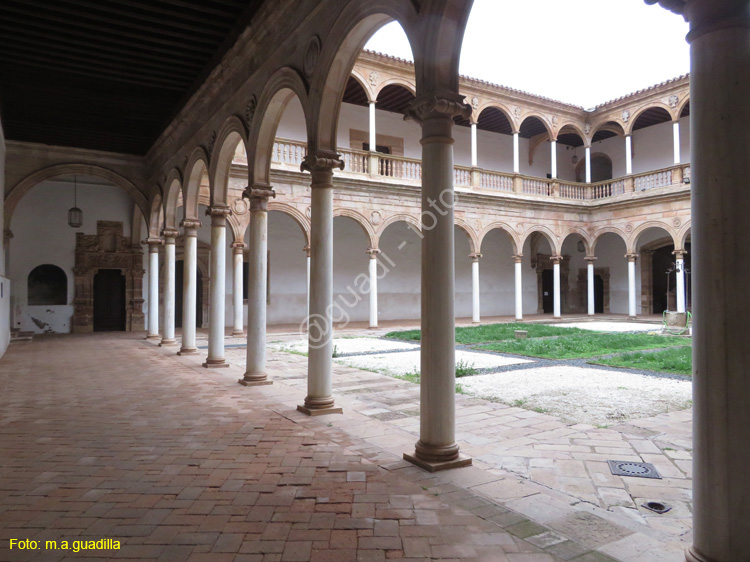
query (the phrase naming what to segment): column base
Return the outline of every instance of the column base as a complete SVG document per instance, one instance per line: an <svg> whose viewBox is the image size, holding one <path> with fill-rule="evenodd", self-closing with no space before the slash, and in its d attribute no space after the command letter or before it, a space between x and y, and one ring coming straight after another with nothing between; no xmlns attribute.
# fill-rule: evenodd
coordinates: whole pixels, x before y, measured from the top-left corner
<svg viewBox="0 0 750 562"><path fill-rule="evenodd" d="M161 339L163 340L159 343L159 347L163 347L172 346L178 345L176 340L169 340Z"/></svg>
<svg viewBox="0 0 750 562"><path fill-rule="evenodd" d="M225 359L208 359L201 365L205 368L225 368L230 366Z"/></svg>
<svg viewBox="0 0 750 562"><path fill-rule="evenodd" d="M177 355L181 356L188 355L194 355L198 354L198 350L195 348L182 348L178 351Z"/></svg>
<svg viewBox="0 0 750 562"><path fill-rule="evenodd" d="M629 320L636 320L637 318L638 317L634 315L632 316L630 315L626 318Z"/></svg>
<svg viewBox="0 0 750 562"><path fill-rule="evenodd" d="M519 318L515 318L514 322L523 322L523 317Z"/></svg>
<svg viewBox="0 0 750 562"><path fill-rule="evenodd" d="M697 550L694 546L691 546L686 549L685 554L686 562L717 562L705 556L699 552Z"/></svg>
<svg viewBox="0 0 750 562"><path fill-rule="evenodd" d="M332 406L323 408L311 408L302 405L298 405L296 410L309 416L317 416L331 414L343 414L343 409L340 407L336 407Z"/></svg>
<svg viewBox="0 0 750 562"><path fill-rule="evenodd" d="M472 465L472 458L461 453L458 453L458 457L455 459L447 461L429 461L420 459L415 450L414 454L403 453L403 459L429 472L435 472L468 466Z"/></svg>
<svg viewBox="0 0 750 562"><path fill-rule="evenodd" d="M231 336L236 337L244 336L247 334L243 331L233 331L231 334Z"/></svg>
<svg viewBox="0 0 750 562"><path fill-rule="evenodd" d="M375 329L379 329L379 326L375 325L372 325L367 328L371 330Z"/></svg>
<svg viewBox="0 0 750 562"><path fill-rule="evenodd" d="M246 386L254 386L269 385L274 382L268 379L266 373L248 373L246 372L242 379L238 380L239 384Z"/></svg>
<svg viewBox="0 0 750 562"><path fill-rule="evenodd" d="M482 323L481 322L480 320L472 320L472 324L474 325L478 325Z"/></svg>
<svg viewBox="0 0 750 562"><path fill-rule="evenodd" d="M148 340L152 340L161 339L161 336L158 334L148 334L145 339Z"/></svg>

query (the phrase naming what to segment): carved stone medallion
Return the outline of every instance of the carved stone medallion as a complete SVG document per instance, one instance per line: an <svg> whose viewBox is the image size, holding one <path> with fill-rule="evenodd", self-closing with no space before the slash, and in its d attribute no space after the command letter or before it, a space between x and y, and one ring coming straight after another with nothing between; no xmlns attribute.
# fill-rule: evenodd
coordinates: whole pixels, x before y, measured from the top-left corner
<svg viewBox="0 0 750 562"><path fill-rule="evenodd" d="M313 35L308 42L304 56L303 63L303 72L306 78L310 79L314 72L321 50L321 41L317 35Z"/></svg>

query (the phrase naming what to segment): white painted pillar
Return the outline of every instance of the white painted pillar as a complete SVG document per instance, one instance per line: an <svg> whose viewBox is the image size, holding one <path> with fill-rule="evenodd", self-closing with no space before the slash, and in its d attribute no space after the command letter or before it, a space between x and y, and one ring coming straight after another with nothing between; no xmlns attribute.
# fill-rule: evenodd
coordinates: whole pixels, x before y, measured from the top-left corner
<svg viewBox="0 0 750 562"><path fill-rule="evenodd" d="M229 207L223 206L212 206L209 211L211 218L211 241L210 262L211 272L209 288L209 327L208 356L202 367L210 368L221 367L228 367L224 355L225 317L226 253L227 249L226 238L226 218L230 213Z"/></svg>
<svg viewBox="0 0 750 562"><path fill-rule="evenodd" d="M595 316L595 300L594 281L595 277L594 272L594 262L597 258L592 256L588 256L584 258L587 263L587 293L588 315Z"/></svg>
<svg viewBox="0 0 750 562"><path fill-rule="evenodd" d="M309 319L310 313L310 292L311 270L311 265L310 246L306 245L303 250L306 254L306 261L307 283L307 301L306 318L305 323L307 323L307 319Z"/></svg>
<svg viewBox="0 0 750 562"><path fill-rule="evenodd" d="M747 289L750 257L747 210L750 206L749 178L750 114L748 103L750 99L750 24L747 1L715 0L692 0L686 7L691 29L687 36L691 49L690 101L692 192L692 208L693 332L693 544L686 555L689 562L730 562L750 559L749 511L750 481L746 475L750 462L750 448L745 445L750 437L750 378L748 372L750 353L747 336L747 320L750 316L750 296Z"/></svg>
<svg viewBox="0 0 750 562"><path fill-rule="evenodd" d="M522 312L523 306L522 279L522 254L514 255L515 265L515 320L520 322L523 318Z"/></svg>
<svg viewBox="0 0 750 562"><path fill-rule="evenodd" d="M469 256L472 260L472 322L476 324L480 323L480 293L479 270L479 260L483 255L478 253L474 253Z"/></svg>
<svg viewBox="0 0 750 562"><path fill-rule="evenodd" d="M636 310L636 262L637 254L627 254L626 257L628 260L628 300L629 304L628 311L629 318L633 319L637 317Z"/></svg>
<svg viewBox="0 0 750 562"><path fill-rule="evenodd" d="M420 436L413 454L404 454L405 459L431 471L471 464L471 460L460 455L455 436L455 270L453 161L453 115L463 114L467 118L471 109L462 103L460 96L448 99L425 95L422 99L428 103L415 104L409 115L420 123L422 130L422 225L421 326Z"/></svg>
<svg viewBox="0 0 750 562"><path fill-rule="evenodd" d="M560 263L562 260L562 256L551 256L551 260L553 264L553 318L561 318L561 293L560 270Z"/></svg>
<svg viewBox="0 0 750 562"><path fill-rule="evenodd" d="M184 255L183 292L182 339L181 349L177 354L184 355L197 354L196 341L196 309L197 287L197 232L201 225L199 220L184 219L181 224L184 230Z"/></svg>
<svg viewBox="0 0 750 562"><path fill-rule="evenodd" d="M147 242L149 249L148 292L148 330L147 339L160 339L159 330L159 247L162 243L162 240L158 238L153 239L149 238Z"/></svg>
<svg viewBox="0 0 750 562"><path fill-rule="evenodd" d="M585 178L586 183L591 183L591 149L588 145L585 149Z"/></svg>
<svg viewBox="0 0 750 562"><path fill-rule="evenodd" d="M680 130L679 121L673 121L673 141L674 163L675 165L680 164L681 160L680 141Z"/></svg>
<svg viewBox="0 0 750 562"><path fill-rule="evenodd" d="M557 144L555 140L550 141L551 151L551 177L556 180L557 177Z"/></svg>
<svg viewBox="0 0 750 562"><path fill-rule="evenodd" d="M248 246L248 284L247 291L248 311L246 365L246 371L239 383L248 386L273 384L268 378L266 371L267 276L267 232L268 198L276 196L270 185L256 185L245 190L245 196L249 198L250 216Z"/></svg>
<svg viewBox="0 0 750 562"><path fill-rule="evenodd" d="M310 314L308 318L308 377L307 394L303 405L298 406L298 410L309 415L316 415L334 413L342 413L342 409L335 406L332 394L333 310L333 169L337 167L343 170L343 162L334 154L326 154L323 158L309 153L302 165L302 169L311 172L311 236L310 251L311 255L310 302Z"/></svg>
<svg viewBox="0 0 750 562"><path fill-rule="evenodd" d="M477 132L477 123L471 123L471 167L478 167L478 155Z"/></svg>
<svg viewBox="0 0 750 562"><path fill-rule="evenodd" d="M629 135L625 135L626 153L626 175L632 175L633 171L632 162L632 135L628 134Z"/></svg>
<svg viewBox="0 0 750 562"><path fill-rule="evenodd" d="M235 242L232 244L233 254L233 327L232 336L241 336L245 335L244 329L243 294L243 276L244 250L245 246L244 242Z"/></svg>
<svg viewBox="0 0 750 562"><path fill-rule="evenodd" d="M367 252L369 256L369 328L378 328L378 295L377 282L378 278L377 273L377 256L381 251L378 249L368 249Z"/></svg>
<svg viewBox="0 0 750 562"><path fill-rule="evenodd" d="M516 174L520 173L520 158L519 137L519 133L514 131L513 136L513 172Z"/></svg>
<svg viewBox="0 0 750 562"><path fill-rule="evenodd" d="M163 336L159 346L169 346L176 345L175 332L175 285L176 281L175 262L175 247L176 239L179 235L179 231L165 228L162 232L165 244L164 289L164 311Z"/></svg>
<svg viewBox="0 0 750 562"><path fill-rule="evenodd" d="M371 152L376 152L376 102L372 100L369 104L369 148Z"/></svg>
<svg viewBox="0 0 750 562"><path fill-rule="evenodd" d="M685 251L677 250L672 253L676 256L675 266L676 266L675 272L676 276L676 305L678 314L686 312L685 276L685 268L684 259Z"/></svg>

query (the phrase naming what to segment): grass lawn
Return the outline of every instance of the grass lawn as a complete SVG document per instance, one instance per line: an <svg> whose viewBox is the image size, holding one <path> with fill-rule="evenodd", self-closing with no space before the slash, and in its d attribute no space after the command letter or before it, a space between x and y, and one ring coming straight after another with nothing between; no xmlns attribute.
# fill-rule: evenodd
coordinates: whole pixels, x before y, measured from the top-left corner
<svg viewBox="0 0 750 562"><path fill-rule="evenodd" d="M676 347L649 353L639 352L627 353L613 357L596 361L599 363L618 367L622 367L686 375L690 376L692 373L692 350L690 346L684 347Z"/></svg>
<svg viewBox="0 0 750 562"><path fill-rule="evenodd" d="M654 335L635 333L587 333L564 337L505 341L478 346L477 349L552 359L588 358L621 352L680 346L684 346L686 342L684 338L658 336Z"/></svg>
<svg viewBox="0 0 750 562"><path fill-rule="evenodd" d="M495 324L467 327L456 327L456 343L463 344L470 344L515 339L514 330L527 330L529 338L534 338L564 335L590 333L592 332L575 328L564 328L542 324L504 323L506 324ZM403 340L421 341L421 330L409 330L388 333L385 337Z"/></svg>

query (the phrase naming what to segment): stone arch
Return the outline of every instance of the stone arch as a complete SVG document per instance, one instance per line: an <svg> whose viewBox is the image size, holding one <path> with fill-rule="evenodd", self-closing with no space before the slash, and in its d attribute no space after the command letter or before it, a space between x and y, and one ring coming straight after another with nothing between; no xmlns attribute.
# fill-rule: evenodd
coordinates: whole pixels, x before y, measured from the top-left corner
<svg viewBox="0 0 750 562"><path fill-rule="evenodd" d="M235 213L233 213L227 216L227 223L232 232L233 238L230 243L237 243L241 242L244 243L244 235L249 222L241 221Z"/></svg>
<svg viewBox="0 0 750 562"><path fill-rule="evenodd" d="M677 118L681 118L687 107L689 113L690 98L689 91L684 99L678 106L675 111L675 115Z"/></svg>
<svg viewBox="0 0 750 562"><path fill-rule="evenodd" d="M687 242L687 238L691 235L691 221L687 221L685 223L677 234L677 236L675 239L675 248L684 250Z"/></svg>
<svg viewBox="0 0 750 562"><path fill-rule="evenodd" d="M28 192L41 182L63 175L89 175L101 178L124 190L131 198L140 210L144 218L148 219L149 213L149 204L147 199L134 183L117 173L101 166L77 163L54 165L37 171L27 176L21 180L10 190L5 198L4 217L5 228L10 229L12 217L17 205Z"/></svg>
<svg viewBox="0 0 750 562"><path fill-rule="evenodd" d="M571 227L564 232L560 239L560 246L561 250L567 238L572 235L579 235L583 240L587 257L588 256L593 256L592 246L592 242L587 231L580 227Z"/></svg>
<svg viewBox="0 0 750 562"><path fill-rule="evenodd" d="M162 195L159 189L155 189L154 194L149 204L150 212L147 222L148 238L156 238L160 237L162 227L164 226L164 218L163 211L164 207L162 203Z"/></svg>
<svg viewBox="0 0 750 562"><path fill-rule="evenodd" d="M270 168L276 131L284 110L291 99L295 96L299 99L305 116L306 126L309 137L310 121L308 109L309 103L306 89L303 80L296 71L288 67L284 67L275 72L269 79L259 97L256 108L256 116L253 120L247 142L248 158L248 177L251 185L270 185Z"/></svg>
<svg viewBox="0 0 750 562"><path fill-rule="evenodd" d="M553 132L553 129L551 124L543 114L536 112L528 112L530 113L524 114L518 125L519 132L524 122L531 118L535 118L539 120L542 124L546 130L548 134L548 140L556 140L556 136Z"/></svg>
<svg viewBox="0 0 750 562"><path fill-rule="evenodd" d="M399 77L394 78L390 78L379 84L374 94L374 101L376 101L380 94L386 87L391 86L399 86L407 90L414 96L416 96L416 88L415 84L404 79Z"/></svg>
<svg viewBox="0 0 750 562"><path fill-rule="evenodd" d="M173 230L177 228L177 221L176 217L179 198L182 191L182 177L180 171L175 168L168 175L164 186L165 194L163 199L164 211L164 220L165 228Z"/></svg>
<svg viewBox="0 0 750 562"><path fill-rule="evenodd" d="M558 134L562 132L565 128L571 129L573 133L577 134L581 139L585 147L586 146L590 146L590 140L578 124L572 121L565 121L560 124L558 130Z"/></svg>
<svg viewBox="0 0 750 562"><path fill-rule="evenodd" d="M399 213L388 217L381 223L377 231L377 237L378 241L387 227L396 222L400 222L401 221L407 223L411 228L417 232L421 232L421 224L418 216L416 216L404 213Z"/></svg>
<svg viewBox="0 0 750 562"><path fill-rule="evenodd" d="M199 220L199 205L200 185L203 174L207 172L209 159L206 153L202 147L196 147L190 154L185 170L184 181L182 185L183 197L183 219Z"/></svg>
<svg viewBox="0 0 750 562"><path fill-rule="evenodd" d="M536 225L526 231L520 241L519 247L522 249L527 239L529 239L534 232L538 233L546 239L549 245L551 250L555 255L559 255L561 246L558 243L557 237L551 229L543 225Z"/></svg>
<svg viewBox="0 0 750 562"><path fill-rule="evenodd" d="M633 134L634 126L643 113L651 109L663 109L669 116L671 121L673 121L675 117L674 112L669 106L661 102L654 101L636 110L633 115L631 115L626 125L626 135Z"/></svg>
<svg viewBox="0 0 750 562"><path fill-rule="evenodd" d="M268 211L278 211L290 216L297 224L301 230L306 244L310 245L310 222L304 214L294 207L285 203L273 201L269 201L268 206Z"/></svg>
<svg viewBox="0 0 750 562"><path fill-rule="evenodd" d="M369 220L357 211L346 208L335 208L333 212L334 217L338 216L351 218L352 219L361 226L369 242L371 248L376 248L377 240L374 230Z"/></svg>
<svg viewBox="0 0 750 562"><path fill-rule="evenodd" d="M413 25L417 17L414 5L408 2L400 2L396 0L376 0L365 3L349 2L341 12L332 26L332 30L323 46L318 64L318 68L314 74L311 87L311 103L318 109L310 115L312 120L309 138L309 151L314 154L320 151L330 154L336 154L339 111L344 91L357 57L367 41L379 28L393 20L397 20L404 30L414 53L415 49Z"/></svg>
<svg viewBox="0 0 750 562"><path fill-rule="evenodd" d="M636 253L640 236L647 230L651 228L658 228L664 230L671 238L673 242L677 240L674 230L666 223L654 220L652 221L648 221L640 225L634 229L630 237L630 241L628 244L628 253Z"/></svg>
<svg viewBox="0 0 750 562"><path fill-rule="evenodd" d="M614 234L619 237L622 241L627 251L628 245L628 238L625 232L620 229L616 227L604 227L597 230L591 237L591 246L589 255L595 256L596 246L600 238L605 234L609 233Z"/></svg>
<svg viewBox="0 0 750 562"><path fill-rule="evenodd" d="M594 168L593 164L595 159L599 159L608 160L610 167L613 167L613 162L611 157L609 154L602 152L592 152L590 156L591 161L592 165L592 169ZM575 166L574 173L575 171L576 181L582 181L577 178L583 177L583 172L585 168L586 161L585 158L581 158ZM596 182L597 180L593 180L591 181ZM613 179L611 177L606 179ZM600 181L607 181L605 180L598 180Z"/></svg>
<svg viewBox="0 0 750 562"><path fill-rule="evenodd" d="M358 83L365 93L367 97L368 102L372 102L376 100L377 96L377 91L370 85L368 80L360 73L358 69L354 68L353 67L350 77Z"/></svg>
<svg viewBox="0 0 750 562"><path fill-rule="evenodd" d="M512 134L519 132L520 124L514 119L510 110L503 104L495 100L489 100L480 104L472 113L472 122L478 122L479 118L484 111L488 109L496 109L502 113L511 125Z"/></svg>
<svg viewBox="0 0 750 562"><path fill-rule="evenodd" d="M464 231L467 235L469 239L471 253L478 253L478 249L480 246L478 242L478 237L474 229L470 227L468 223L463 220L458 218L454 218L454 225L458 227Z"/></svg>
<svg viewBox="0 0 750 562"><path fill-rule="evenodd" d="M211 205L228 206L228 183L232 162L239 143L243 143L247 153L247 135L244 124L238 117L233 115L227 118L222 125L217 135L215 147L208 172L211 189Z"/></svg>
<svg viewBox="0 0 750 562"><path fill-rule="evenodd" d="M506 223L496 221L484 228L478 236L478 246L480 254L484 240L489 233L494 230L501 230L510 238L514 247L514 251L517 255L522 253L522 246L514 229Z"/></svg>
<svg viewBox="0 0 750 562"><path fill-rule="evenodd" d="M600 130L604 129L608 131L613 133L618 136L625 136L625 129L620 121L613 119L607 119L594 125L591 130L590 135L591 142L593 142L595 136Z"/></svg>

